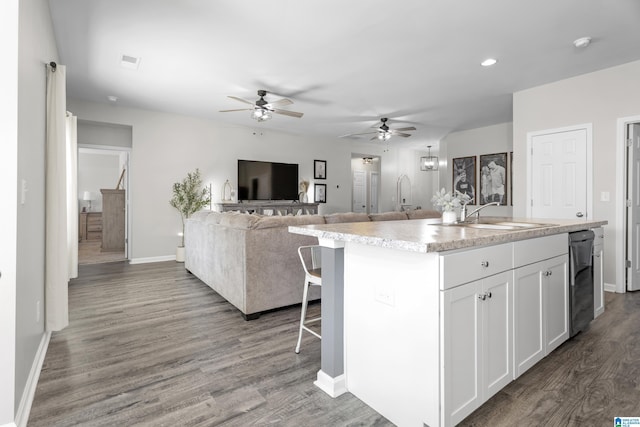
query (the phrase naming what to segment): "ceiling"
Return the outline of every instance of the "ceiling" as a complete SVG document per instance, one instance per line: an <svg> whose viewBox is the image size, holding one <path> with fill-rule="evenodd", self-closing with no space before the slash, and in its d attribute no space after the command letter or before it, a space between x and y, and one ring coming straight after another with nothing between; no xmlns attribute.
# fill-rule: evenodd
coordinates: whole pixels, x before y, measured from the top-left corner
<svg viewBox="0 0 640 427"><path fill-rule="evenodd" d="M441 139L450 132L512 121L512 92L640 59L640 0L419 0L394 2L375 0L216 0L49 0L61 63L67 66L68 97L109 104L108 96L117 96L115 105L195 116L238 125L332 138L348 133L367 132L382 117L389 117L390 128L413 126L418 128L409 139L392 138L390 143L403 143L422 148ZM287 97L295 103L282 108L306 113L301 119L280 115L260 124L250 118L250 111L222 113L218 110L242 108L246 105L226 97L231 95L255 101L258 88L268 90L267 102ZM121 67L122 54L141 58L137 71ZM585 49L574 48L573 41L583 36L592 36L592 44ZM479 63L490 56L499 60L494 67L482 67Z"/></svg>

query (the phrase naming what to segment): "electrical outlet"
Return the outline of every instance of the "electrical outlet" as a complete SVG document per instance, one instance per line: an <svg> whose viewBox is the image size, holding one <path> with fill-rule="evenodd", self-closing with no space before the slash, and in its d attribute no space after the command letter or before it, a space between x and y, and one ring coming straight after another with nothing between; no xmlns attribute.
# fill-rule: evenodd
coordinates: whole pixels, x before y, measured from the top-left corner
<svg viewBox="0 0 640 427"><path fill-rule="evenodd" d="M381 284L376 286L375 293L375 300L379 302L389 306L394 307L395 303L395 298L393 286L386 284Z"/></svg>
<svg viewBox="0 0 640 427"><path fill-rule="evenodd" d="M28 190L27 183L28 182L24 179L22 179L21 182L21 203L23 206L26 202L26 194Z"/></svg>

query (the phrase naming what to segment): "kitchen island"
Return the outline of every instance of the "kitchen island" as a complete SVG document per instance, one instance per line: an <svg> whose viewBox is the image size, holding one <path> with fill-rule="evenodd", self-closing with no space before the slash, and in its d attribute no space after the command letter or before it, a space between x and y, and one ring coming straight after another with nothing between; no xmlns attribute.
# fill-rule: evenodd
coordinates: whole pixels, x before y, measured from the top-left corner
<svg viewBox="0 0 640 427"><path fill-rule="evenodd" d="M402 426L454 426L503 387L543 358L569 337L567 232L601 228L607 221L528 219L483 217L480 223L444 225L437 220L415 220L290 227L290 232L316 236L323 247L322 332L321 368L316 385L333 396L349 391L396 424Z"/></svg>

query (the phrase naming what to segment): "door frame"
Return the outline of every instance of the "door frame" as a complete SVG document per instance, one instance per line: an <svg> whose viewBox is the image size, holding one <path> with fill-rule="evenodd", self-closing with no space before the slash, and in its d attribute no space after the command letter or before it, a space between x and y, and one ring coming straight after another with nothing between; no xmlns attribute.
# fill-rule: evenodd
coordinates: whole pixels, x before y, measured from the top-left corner
<svg viewBox="0 0 640 427"><path fill-rule="evenodd" d="M593 174L592 151L592 123L585 123L583 124L575 125L559 128L536 131L527 133L526 164L526 216L531 218L532 204L532 200L533 182L532 178L533 168L532 152L533 138L539 136L549 134L582 130L586 131L587 146L586 149L586 169L587 177L586 200L587 220L593 217Z"/></svg>
<svg viewBox="0 0 640 427"><path fill-rule="evenodd" d="M131 258L131 242L130 238L131 232L132 217L130 199L131 161L131 155L132 151L131 147L127 147L103 145L82 144L78 144L78 154L81 150L86 153L106 154L106 152L114 155L118 155L119 158L124 154L126 158L125 160L126 168L125 177L123 180L123 187L125 191L125 247L124 252L125 260L129 261Z"/></svg>
<svg viewBox="0 0 640 427"><path fill-rule="evenodd" d="M615 293L626 293L626 243L629 231L627 225L626 202L627 185L626 170L626 151L627 125L634 123L640 123L640 115L617 118L616 130L617 134L616 139L616 205L615 214L616 222L619 226L614 228L616 242L615 255ZM612 289L605 287L605 289L611 291Z"/></svg>

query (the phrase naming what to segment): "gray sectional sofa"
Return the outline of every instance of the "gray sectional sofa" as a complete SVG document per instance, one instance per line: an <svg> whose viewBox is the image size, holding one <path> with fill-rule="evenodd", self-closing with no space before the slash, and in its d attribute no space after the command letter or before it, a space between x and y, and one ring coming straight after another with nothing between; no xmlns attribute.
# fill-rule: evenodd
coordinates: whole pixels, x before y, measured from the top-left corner
<svg viewBox="0 0 640 427"><path fill-rule="evenodd" d="M295 225L435 218L441 217L439 212L428 210L415 210L403 212L390 212L377 214L351 213L341 213L324 215L266 216L233 212L218 212L202 211L195 214L185 222L185 268L240 310L247 320L258 318L262 312L301 303L304 274L297 252L299 246L317 244L317 238L289 233L287 227ZM309 299L320 298L316 289Z"/></svg>

